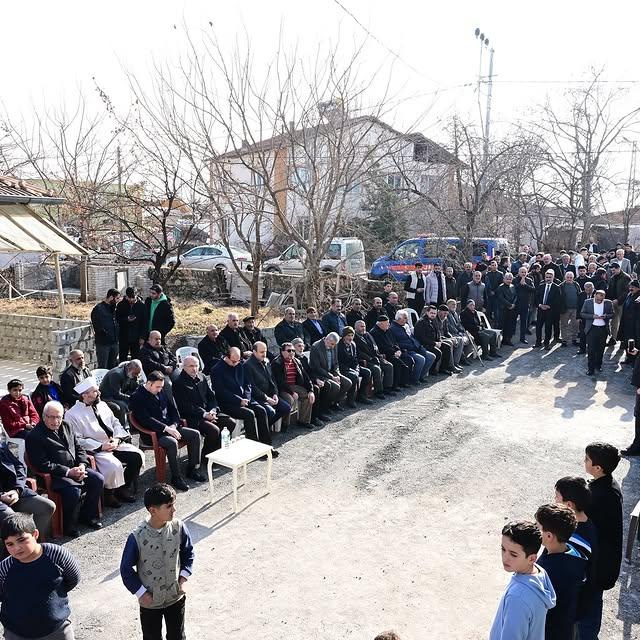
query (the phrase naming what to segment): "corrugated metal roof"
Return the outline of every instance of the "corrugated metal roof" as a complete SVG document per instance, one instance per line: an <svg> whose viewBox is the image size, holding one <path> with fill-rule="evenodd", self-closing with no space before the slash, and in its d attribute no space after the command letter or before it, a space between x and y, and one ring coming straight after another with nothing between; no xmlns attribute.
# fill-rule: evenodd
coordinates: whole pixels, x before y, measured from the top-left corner
<svg viewBox="0 0 640 640"><path fill-rule="evenodd" d="M58 253L69 255L85 255L89 252L78 244L53 224L36 213L24 204L4 204L0 202L0 252L35 252Z"/></svg>
<svg viewBox="0 0 640 640"><path fill-rule="evenodd" d="M57 196L52 190L39 187L20 179L10 176L0 175L0 203L21 203L25 204L30 202L36 204L60 204L64 202L64 198Z"/></svg>

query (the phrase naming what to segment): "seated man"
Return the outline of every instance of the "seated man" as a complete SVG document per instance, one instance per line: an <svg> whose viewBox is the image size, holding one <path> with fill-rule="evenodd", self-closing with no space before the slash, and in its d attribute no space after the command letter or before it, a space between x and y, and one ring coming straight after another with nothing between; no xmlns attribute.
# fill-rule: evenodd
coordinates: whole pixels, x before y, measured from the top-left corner
<svg viewBox="0 0 640 640"><path fill-rule="evenodd" d="M108 506L116 508L120 507L120 501L134 502L132 487L137 479L144 462L144 453L132 444L130 434L117 419L108 405L101 401L100 392L95 378L89 377L77 385L75 390L81 398L66 413L66 420L73 430L80 445L95 458L97 468L104 479L105 501Z"/></svg>
<svg viewBox="0 0 640 640"><path fill-rule="evenodd" d="M220 333L216 325L212 324L206 327L206 334L198 344L198 352L203 363L203 375L209 376L212 368L217 362L223 358L228 348L224 341L224 339L220 338Z"/></svg>
<svg viewBox="0 0 640 640"><path fill-rule="evenodd" d="M136 390L140 383L140 374L142 371L142 365L140 360L135 359L130 361L122 363L108 372L103 378L100 384L100 396L110 407L118 419L121 425L126 425L126 416L129 409L129 400L132 393Z"/></svg>
<svg viewBox="0 0 640 640"><path fill-rule="evenodd" d="M31 431L40 420L39 416L29 397L22 393L24 388L22 381L16 378L9 381L7 387L9 393L0 399L0 420L5 431L10 438L25 438L28 432Z"/></svg>
<svg viewBox="0 0 640 640"><path fill-rule="evenodd" d="M310 364L307 355L304 354L306 346L304 342L301 338L295 338L291 343L295 351L294 356L296 360L301 366L306 378L310 380L313 386L313 390L316 400L312 405L311 422L317 426L324 426L324 423L331 422L331 417L329 414L329 403L328 388L321 379L313 378Z"/></svg>
<svg viewBox="0 0 640 640"><path fill-rule="evenodd" d="M273 425L278 419L282 419L282 430L287 431L291 409L291 405L286 401L278 396L278 388L273 378L270 365L267 361L267 348L264 342L256 342L253 346L253 351L251 356L244 365L251 387L251 399L263 407L267 415L269 425Z"/></svg>
<svg viewBox="0 0 640 640"><path fill-rule="evenodd" d="M252 389L242 362L242 355L239 349L235 347L230 347L226 356L214 366L211 376L213 389L223 412L235 419L243 419L245 432L248 438L270 445L272 444L271 434L265 409L252 399ZM272 450L273 457L278 457L278 451Z"/></svg>
<svg viewBox="0 0 640 640"><path fill-rule="evenodd" d="M219 337L227 347L236 347L241 351L243 359L250 357L252 349L252 344L245 334L240 328L239 316L234 313L229 313L227 319L227 324L220 332Z"/></svg>
<svg viewBox="0 0 640 640"><path fill-rule="evenodd" d="M439 331L443 341L451 345L453 357L453 371L457 373L462 372L462 368L459 366L463 355L464 343L463 339L458 336L453 335L450 331L448 322L449 308L446 304L442 304L438 308L436 317L434 321Z"/></svg>
<svg viewBox="0 0 640 640"><path fill-rule="evenodd" d="M462 355L459 362L462 365L468 366L470 363L467 357L473 350L469 336L460 319L457 309L457 302L454 298L447 300L447 307L449 312L446 319L447 330L452 337L462 342Z"/></svg>
<svg viewBox="0 0 640 640"><path fill-rule="evenodd" d="M73 406L78 399L78 397L73 388L80 382L92 374L85 365L84 353L80 350L76 349L70 352L69 357L70 365L60 374L60 384L63 394L62 403L67 408Z"/></svg>
<svg viewBox="0 0 640 640"><path fill-rule="evenodd" d="M366 317L366 313L362 310L362 300L359 298L355 298L353 302L350 310L346 313L347 324L355 329L355 323L360 320L364 321Z"/></svg>
<svg viewBox="0 0 640 640"><path fill-rule="evenodd" d="M493 331L484 328L475 309L475 300L469 299L464 310L461 314L461 321L465 329L467 330L477 343L481 345L483 358L490 360L495 357L501 357L497 352L497 334Z"/></svg>
<svg viewBox="0 0 640 640"><path fill-rule="evenodd" d="M327 334L321 322L318 318L318 313L316 307L308 307L306 311L307 319L302 324L304 331L304 335L305 345L309 348L315 342L323 338Z"/></svg>
<svg viewBox="0 0 640 640"><path fill-rule="evenodd" d="M284 343L281 347L281 353L271 363L271 371L280 396L292 407L297 406L298 412L297 425L306 428L311 428L312 424L316 426L323 426L322 422L316 418L312 419L313 406L316 401L313 384L310 378L305 372L301 363L294 357L295 349L291 343Z"/></svg>
<svg viewBox="0 0 640 640"><path fill-rule="evenodd" d="M61 403L52 400L44 406L42 420L28 435L26 442L26 452L31 466L39 472L52 475L52 488L62 495L64 531L68 537L78 537L78 520L93 529L103 528L98 516L99 501L103 491L104 479L102 475L90 467L87 453L77 440L71 427L63 421L64 409ZM84 493L84 502L79 501Z"/></svg>
<svg viewBox="0 0 640 640"><path fill-rule="evenodd" d="M41 417L43 409L46 403L53 400L62 402L63 394L61 386L57 383L53 381L52 370L50 366L39 366L36 370L36 376L40 382L31 394L31 400L39 416Z"/></svg>
<svg viewBox="0 0 640 640"><path fill-rule="evenodd" d="M194 356L188 356L184 358L181 372L174 382L174 396L180 416L185 419L189 428L199 431L204 438L204 443L201 456L201 464L206 465L207 461L206 456L221 447L221 431L225 427L232 433L236 422L228 416L219 412L219 407L215 395L203 374L199 372L199 359Z"/></svg>
<svg viewBox="0 0 640 640"><path fill-rule="evenodd" d="M440 329L436 323L437 313L437 308L430 304L426 309L426 313L416 324L414 328L414 336L427 351L435 355L435 359L430 371L432 374L439 373L452 375L454 368L452 343L444 340Z"/></svg>
<svg viewBox="0 0 640 640"><path fill-rule="evenodd" d="M383 315L386 316L386 311L383 305L383 301L381 297L374 297L372 303L372 307L367 313L365 319L366 327L368 331L371 331L378 321L379 317Z"/></svg>
<svg viewBox="0 0 640 640"><path fill-rule="evenodd" d="M350 380L352 384L351 388L347 396L347 406L353 408L357 408L356 400L363 404L374 404L366 395L368 386L371 379L371 371L365 367L361 367L357 355L357 349L354 343L354 338L355 332L352 327L348 326L343 329L342 337L337 346L338 361L340 372Z"/></svg>
<svg viewBox="0 0 640 640"><path fill-rule="evenodd" d="M155 330L150 332L147 340L140 350L140 359L144 373L148 377L153 372L162 372L164 376L164 393L171 399L173 398L172 391L172 379L177 368L177 358L166 346L162 344L162 334Z"/></svg>
<svg viewBox="0 0 640 640"><path fill-rule="evenodd" d="M310 365L313 378L321 380L327 388L327 393L330 409L337 412L342 411L342 404L352 386L351 380L340 373L336 346L340 337L336 333L332 332L322 339L313 344L310 350Z"/></svg>
<svg viewBox="0 0 640 640"><path fill-rule="evenodd" d="M302 324L296 321L296 312L293 306L285 309L284 317L282 321L277 324L274 329L274 336L278 345L281 345L285 342L290 342L297 337L304 339L304 330Z"/></svg>
<svg viewBox="0 0 640 640"><path fill-rule="evenodd" d="M393 377L394 385L393 390L397 391L402 387L409 387L409 381L415 365L412 359L406 355L403 359L401 350L390 328L389 318L385 315L381 315L378 319L375 326L371 329L370 334L373 338L380 352L393 367Z"/></svg>
<svg viewBox="0 0 640 640"><path fill-rule="evenodd" d="M334 332L341 336L343 330L347 325L346 317L342 312L342 301L338 298L334 298L330 308L322 317L322 324L326 334Z"/></svg>
<svg viewBox="0 0 640 640"><path fill-rule="evenodd" d="M37 528L47 539L50 535L50 525L52 516L55 510L55 503L49 499L39 495L26 486L26 469L22 462L11 452L7 444L0 443L0 525L4 520L15 512L32 514ZM0 552L0 557L4 556Z"/></svg>
<svg viewBox="0 0 640 640"><path fill-rule="evenodd" d="M180 469L178 458L178 441L183 439L187 442L188 460L187 477L197 481L203 481L207 479L198 468L200 460L200 435L198 431L190 428L181 426L180 419L174 400L163 391L165 380L164 373L157 371L152 371L147 377L147 381L144 385L140 385L130 398L130 409L137 422L144 428L155 431L158 435L158 443L166 451L171 473L171 484L177 489L187 492L189 488ZM150 445L150 437L146 434L141 433L140 438L143 443Z"/></svg>
<svg viewBox="0 0 640 640"><path fill-rule="evenodd" d="M414 384L425 383L430 369L437 358L434 354L424 349L420 343L411 335L407 331L405 327L408 325L408 313L402 310L397 312L395 320L391 323L390 330L398 345L402 352L401 359L410 358L414 364L412 378Z"/></svg>
<svg viewBox="0 0 640 640"><path fill-rule="evenodd" d="M393 389L393 366L380 352L375 341L369 332L367 332L364 320L357 320L354 327L355 331L354 342L356 346L358 359L361 365L370 370L372 374L374 386L374 392L379 399L386 399L386 394L393 395L396 393Z"/></svg>

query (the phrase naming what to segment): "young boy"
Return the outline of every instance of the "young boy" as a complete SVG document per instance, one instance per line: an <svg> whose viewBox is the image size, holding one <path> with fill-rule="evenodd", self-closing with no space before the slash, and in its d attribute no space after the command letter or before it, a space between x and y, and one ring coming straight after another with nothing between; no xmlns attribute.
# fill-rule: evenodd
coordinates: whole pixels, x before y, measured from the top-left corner
<svg viewBox="0 0 640 640"><path fill-rule="evenodd" d="M140 618L144 640L162 640L162 621L164 617L167 640L184 640L185 591L184 584L192 572L194 554L190 535L185 525L179 519L174 519L176 491L168 484L156 484L145 491L144 503L151 517L143 522L128 537L123 553L120 568L122 580L127 589L138 598L140 606Z"/></svg>
<svg viewBox="0 0 640 640"><path fill-rule="evenodd" d="M503 568L513 574L499 605L488 640L543 640L545 636L545 622L547 611L555 606L556 598L552 584L544 569L536 564L537 554L541 546L542 536L537 526L531 522L518 522L505 525L502 531L502 543L501 547Z"/></svg>
<svg viewBox="0 0 640 640"><path fill-rule="evenodd" d="M0 621L4 628L4 640L44 639L49 640L73 640L74 634L70 619L70 609L67 593L78 585L80 577L78 564L70 553L61 546L38 542L39 533L30 514L16 513L7 517L0 526L0 535L10 556L0 562Z"/></svg>
<svg viewBox="0 0 640 640"><path fill-rule="evenodd" d="M609 444L596 442L588 445L585 451L585 471L594 478L588 483L591 494L591 504L586 513L595 525L598 537L598 555L594 564L595 582L590 601L586 605L586 610L578 622L580 640L593 640L597 639L601 624L603 601L603 591L613 588L619 576L622 554L623 525L622 520L622 495L620 487L612 475L620 460L620 455L617 448Z"/></svg>
<svg viewBox="0 0 640 640"><path fill-rule="evenodd" d="M570 640L573 636L573 627L576 620L578 599L586 575L587 559L580 551L567 542L576 530L577 522L574 514L570 508L559 504L548 504L540 507L535 514L536 522L542 534L542 543L544 549L538 560L538 564L546 570L556 594L556 606L547 613L545 631L545 640Z"/></svg>

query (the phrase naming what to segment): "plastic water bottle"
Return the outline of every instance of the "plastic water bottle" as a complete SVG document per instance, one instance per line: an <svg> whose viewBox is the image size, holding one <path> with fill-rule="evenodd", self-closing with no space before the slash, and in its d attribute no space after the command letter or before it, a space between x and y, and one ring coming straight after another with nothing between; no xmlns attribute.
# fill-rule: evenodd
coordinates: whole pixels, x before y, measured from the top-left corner
<svg viewBox="0 0 640 640"><path fill-rule="evenodd" d="M228 448L230 445L231 438L230 437L230 433L226 426L225 426L221 432L221 436L222 448Z"/></svg>

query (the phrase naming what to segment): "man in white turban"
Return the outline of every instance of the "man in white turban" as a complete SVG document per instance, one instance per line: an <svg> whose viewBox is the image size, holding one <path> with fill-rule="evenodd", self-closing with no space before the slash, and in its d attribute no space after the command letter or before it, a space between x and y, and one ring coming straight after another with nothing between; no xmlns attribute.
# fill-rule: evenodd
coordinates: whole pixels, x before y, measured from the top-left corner
<svg viewBox="0 0 640 640"><path fill-rule="evenodd" d="M137 478L144 463L144 455L142 451L131 444L131 435L119 422L106 402L100 400L99 386L94 377L88 377L73 388L79 397L74 406L66 412L65 419L74 431L77 438L82 447L95 458L98 471L104 476L105 500L107 505L116 508L121 506L121 501L134 503L135 499L131 491L131 485Z"/></svg>

